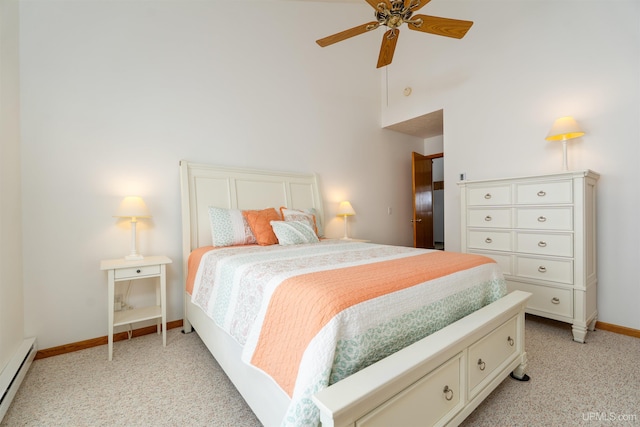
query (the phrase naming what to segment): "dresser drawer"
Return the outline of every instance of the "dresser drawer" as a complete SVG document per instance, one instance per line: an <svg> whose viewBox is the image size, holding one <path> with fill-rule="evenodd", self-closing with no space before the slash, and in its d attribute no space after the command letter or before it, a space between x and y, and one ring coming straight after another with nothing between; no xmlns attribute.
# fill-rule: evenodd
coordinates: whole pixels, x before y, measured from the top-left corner
<svg viewBox="0 0 640 427"><path fill-rule="evenodd" d="M532 258L521 256L516 256L515 268L517 277L529 278L546 281L556 282L571 285L573 284L573 260L565 260L538 258Z"/></svg>
<svg viewBox="0 0 640 427"><path fill-rule="evenodd" d="M572 203L573 200L572 181L566 180L564 181L548 182L526 183L516 184L516 204L563 204Z"/></svg>
<svg viewBox="0 0 640 427"><path fill-rule="evenodd" d="M149 266L128 268L116 269L115 272L115 280L122 280L133 279L141 277L153 276L160 275L160 265L151 265Z"/></svg>
<svg viewBox="0 0 640 427"><path fill-rule="evenodd" d="M521 282L507 281L508 292L515 290L520 290L528 292L532 294L528 302L527 307L531 311L535 311L535 314L543 314L545 313L569 318L573 317L573 300L572 295L573 293L571 289L558 288Z"/></svg>
<svg viewBox="0 0 640 427"><path fill-rule="evenodd" d="M573 234L553 234L517 232L515 236L515 251L521 253L526 253L543 255L573 257Z"/></svg>
<svg viewBox="0 0 640 427"><path fill-rule="evenodd" d="M469 209L468 214L468 226L473 227L500 228L511 228L511 209L507 208L493 208L491 209Z"/></svg>
<svg viewBox="0 0 640 427"><path fill-rule="evenodd" d="M573 211L571 207L563 208L520 208L516 209L516 228L525 229L550 230L562 230L571 231L573 228Z"/></svg>
<svg viewBox="0 0 640 427"><path fill-rule="evenodd" d="M513 355L516 353L517 320L515 317L487 335L469 348L468 367L469 377L469 387L470 393L469 398L473 398L482 388L480 386L483 380L491 377L491 374Z"/></svg>
<svg viewBox="0 0 640 427"><path fill-rule="evenodd" d="M468 194L468 205L473 206L506 205L511 203L511 185L501 185L491 186L476 187L469 187Z"/></svg>
<svg viewBox="0 0 640 427"><path fill-rule="evenodd" d="M512 251L511 238L511 233L507 231L496 231L474 230L470 230L468 233L468 247L478 249L502 251Z"/></svg>
<svg viewBox="0 0 640 427"><path fill-rule="evenodd" d="M461 399L461 387L463 383L461 379L461 354L458 355L418 381L363 417L357 420L355 424L356 427L379 427L421 425L431 426L437 423L444 424L464 403Z"/></svg>
<svg viewBox="0 0 640 427"><path fill-rule="evenodd" d="M487 252L477 251L472 250L467 253L472 253L484 256L491 258L496 261L501 270L504 275L513 275L512 266L512 255L508 254L504 254L491 252Z"/></svg>

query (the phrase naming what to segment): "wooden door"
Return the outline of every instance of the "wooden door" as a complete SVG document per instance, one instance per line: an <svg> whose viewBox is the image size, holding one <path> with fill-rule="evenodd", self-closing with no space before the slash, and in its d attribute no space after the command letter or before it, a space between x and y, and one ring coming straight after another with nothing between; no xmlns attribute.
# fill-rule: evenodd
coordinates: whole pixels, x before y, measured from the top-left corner
<svg viewBox="0 0 640 427"><path fill-rule="evenodd" d="M432 166L432 157L413 152L412 157L413 205L413 217L411 221L413 222L414 247L433 249L434 245L433 220L433 189Z"/></svg>

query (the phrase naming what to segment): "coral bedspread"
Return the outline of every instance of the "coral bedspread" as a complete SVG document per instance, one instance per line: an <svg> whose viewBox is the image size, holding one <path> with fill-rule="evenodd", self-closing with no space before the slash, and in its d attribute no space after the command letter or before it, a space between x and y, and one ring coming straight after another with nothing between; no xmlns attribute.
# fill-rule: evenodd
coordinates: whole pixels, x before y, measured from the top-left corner
<svg viewBox="0 0 640 427"><path fill-rule="evenodd" d="M320 416L310 397L317 391L415 342L503 296L506 292L506 286L500 270L492 260L483 256L393 246L337 241L323 241L319 243L291 246L250 246L219 248L198 254L201 258L193 283L192 301L243 346L243 360L268 374L292 399L283 425L318 425Z"/></svg>

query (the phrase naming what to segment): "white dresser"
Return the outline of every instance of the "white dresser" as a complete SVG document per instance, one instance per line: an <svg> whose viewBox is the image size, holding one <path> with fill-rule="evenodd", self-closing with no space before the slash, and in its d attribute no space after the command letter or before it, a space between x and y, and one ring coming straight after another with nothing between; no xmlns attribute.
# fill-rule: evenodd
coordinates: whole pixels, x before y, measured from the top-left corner
<svg viewBox="0 0 640 427"><path fill-rule="evenodd" d="M500 265L506 278L509 291L517 289L532 293L526 312L572 324L573 340L584 343L587 330L594 330L597 315L596 292L597 283L596 264L596 185L599 175L592 171L586 170L528 177L460 182L462 227L461 252L477 253L491 257Z"/></svg>

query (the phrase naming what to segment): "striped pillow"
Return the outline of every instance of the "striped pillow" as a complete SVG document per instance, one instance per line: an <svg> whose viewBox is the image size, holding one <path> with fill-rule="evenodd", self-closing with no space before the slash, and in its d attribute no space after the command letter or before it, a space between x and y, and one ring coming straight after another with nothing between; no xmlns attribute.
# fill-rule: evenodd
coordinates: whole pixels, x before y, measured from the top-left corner
<svg viewBox="0 0 640 427"><path fill-rule="evenodd" d="M313 228L309 225L307 221L270 221L271 225L280 245L291 245L320 242Z"/></svg>

